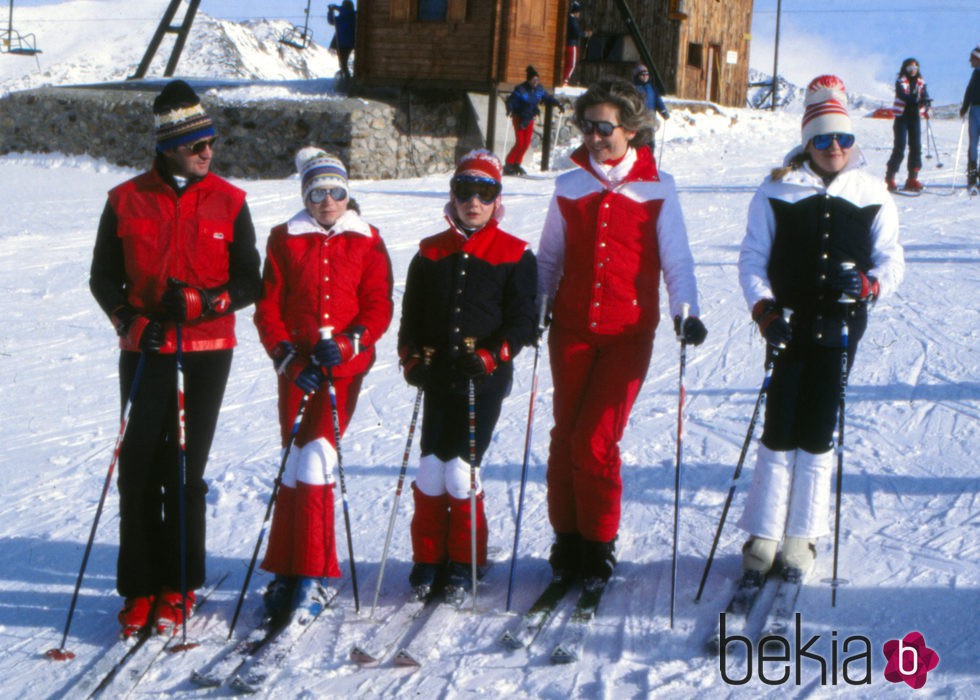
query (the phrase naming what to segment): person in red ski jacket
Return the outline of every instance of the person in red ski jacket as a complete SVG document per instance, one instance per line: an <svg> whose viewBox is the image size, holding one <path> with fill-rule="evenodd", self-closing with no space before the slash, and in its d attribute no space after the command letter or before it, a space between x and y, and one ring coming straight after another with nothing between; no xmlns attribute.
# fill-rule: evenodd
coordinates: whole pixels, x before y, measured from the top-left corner
<svg viewBox="0 0 980 700"><path fill-rule="evenodd" d="M549 347L554 389L552 430L547 472L549 518L556 535L550 559L555 576L582 576L587 585L600 585L611 576L615 562L615 543L620 523L622 485L619 443L647 371L660 314L660 282L662 274L668 291L670 312L682 338L698 346L708 333L700 320L693 260L673 179L658 169L648 144L653 131L641 96L630 83L614 78L593 83L575 103L575 118L584 142L571 156L578 168L558 177L538 249L539 295L551 304ZM681 322L684 305L690 314Z"/></svg>
<svg viewBox="0 0 980 700"><path fill-rule="evenodd" d="M205 581L206 484L203 476L236 344L234 311L252 303L260 291L259 258L245 192L209 171L216 137L213 123L189 84L180 80L169 82L155 99L153 109L156 125L156 159L150 170L112 189L100 220L90 272L90 288L97 302L110 318L120 338L120 392L124 401L140 374L127 428L119 453L120 543L117 566L117 590L127 600L118 618L127 637L153 624L160 633L175 630L193 606L195 592ZM186 427L184 505L185 542L181 543L177 387L177 331L180 327ZM186 589L181 584L181 548L185 549Z"/></svg>
<svg viewBox="0 0 980 700"><path fill-rule="evenodd" d="M528 243L502 230L501 165L496 156L481 148L462 157L450 183L450 200L444 212L450 228L422 240L408 270L398 340L399 351L407 383L424 389L420 465L413 487L415 510L411 526L414 565L409 582L418 597L426 597L441 569L447 569L447 594L463 593L471 582L471 518L476 518L478 566L486 563L488 533L481 479L476 473L476 513L470 511L469 383L475 383L475 466L479 468L512 383L514 358L522 348L536 340L535 319L536 263Z"/></svg>
<svg viewBox="0 0 980 700"><path fill-rule="evenodd" d="M897 191L895 178L904 157L907 141L909 154L907 164L908 176L903 189L914 192L922 191L923 186L918 179L918 174L922 166L921 145L921 127L920 116L928 120L931 101L928 95L925 82L919 71L918 60L908 57L902 64L895 86L895 99L893 107L894 119L894 138L893 149L886 166L886 183L890 191Z"/></svg>
<svg viewBox="0 0 980 700"><path fill-rule="evenodd" d="M304 208L270 232L263 274L263 290L254 318L259 336L278 373L279 418L283 448L289 444L293 424L304 395L311 395L289 452L277 497L267 550L261 568L277 574L264 595L268 613L279 618L299 609L310 610L324 602L325 578L340 577L335 544L333 473L338 461L326 379L331 377L336 393L340 432L344 434L354 411L362 383L375 358L375 345L389 326L392 316L392 270L388 253L377 229L362 220L351 204L346 168L338 158L316 147L301 148L296 157Z"/></svg>

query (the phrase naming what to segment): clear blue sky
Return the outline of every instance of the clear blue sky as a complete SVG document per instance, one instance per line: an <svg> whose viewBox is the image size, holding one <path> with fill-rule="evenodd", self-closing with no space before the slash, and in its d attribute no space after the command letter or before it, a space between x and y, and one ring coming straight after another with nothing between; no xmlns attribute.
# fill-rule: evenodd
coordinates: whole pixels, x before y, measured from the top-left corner
<svg viewBox="0 0 980 700"><path fill-rule="evenodd" d="M818 73L831 72L839 74L851 90L885 98L891 95L893 81L903 59L912 55L918 59L932 95L939 104L959 102L970 73L968 58L971 49L980 43L980 0L782 0L779 73L794 83L804 85ZM202 0L200 11L215 17L235 20L264 17L286 19L300 26L304 23L306 0ZM772 72L777 0L755 0L751 67ZM326 0L311 2L310 27L318 44L327 45L333 30L326 24ZM168 4L168 0L131 0L132 11L146 17L160 17ZM15 6L52 4L58 0L15 0ZM645 0L631 0L634 5Z"/></svg>

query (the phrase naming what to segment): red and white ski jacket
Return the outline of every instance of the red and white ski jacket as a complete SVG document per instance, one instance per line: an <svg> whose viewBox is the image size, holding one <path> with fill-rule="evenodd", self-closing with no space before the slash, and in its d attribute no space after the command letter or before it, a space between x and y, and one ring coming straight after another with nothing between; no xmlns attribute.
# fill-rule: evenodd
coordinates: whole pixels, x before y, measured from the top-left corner
<svg viewBox="0 0 980 700"><path fill-rule="evenodd" d="M929 105L929 98L924 80L920 75L915 78L914 84L910 82L908 76L903 76L896 80L895 87L896 94L892 109L893 114L897 118L906 114L906 110L911 107L916 108L920 117L927 117ZM912 109L908 114L914 114L916 110Z"/></svg>
<svg viewBox="0 0 980 700"><path fill-rule="evenodd" d="M659 321L659 292L661 272L667 287L671 317L680 315L683 303L690 304L690 315L699 315L694 263L673 178L658 171L650 148L629 149L623 160L611 169L595 162L582 146L571 157L579 168L559 176L541 237L538 254L539 294L552 301L553 323L558 327L605 335L653 332Z"/></svg>
<svg viewBox="0 0 980 700"><path fill-rule="evenodd" d="M362 350L348 361L334 368L335 376L350 376L365 372L373 364L376 343L389 326L393 312L392 296L393 280L390 259L377 229L364 222L355 211L348 210L328 232L303 209L287 222L273 229L268 240L263 276L263 295L257 303L254 318L260 339L270 356L281 341L291 342L301 357L309 357L319 337L319 328L331 326L334 333L346 333L358 325L366 329L360 339Z"/></svg>

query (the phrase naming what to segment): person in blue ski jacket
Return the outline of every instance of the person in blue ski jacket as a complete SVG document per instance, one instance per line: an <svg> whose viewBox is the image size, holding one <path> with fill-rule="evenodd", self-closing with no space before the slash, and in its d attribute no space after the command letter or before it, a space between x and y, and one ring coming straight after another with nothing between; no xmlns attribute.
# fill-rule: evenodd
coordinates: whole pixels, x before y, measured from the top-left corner
<svg viewBox="0 0 980 700"><path fill-rule="evenodd" d="M643 98L645 107L649 110L659 113L664 120L670 119L670 115L662 98L651 80L650 72L647 66L639 62L633 70L633 85ZM654 148L654 143L651 139L651 148Z"/></svg>
<svg viewBox="0 0 980 700"><path fill-rule="evenodd" d="M978 146L980 146L980 44L970 54L970 64L973 69L970 80L966 89L960 112L960 118L969 118L969 137L967 181L968 187L980 187L980 177L977 170L978 158Z"/></svg>
<svg viewBox="0 0 980 700"><path fill-rule="evenodd" d="M356 12L352 0L344 0L340 5L332 4L328 6L328 23L335 28L335 36L342 79L348 80L352 77L348 65L350 55L355 48L356 30Z"/></svg>
<svg viewBox="0 0 980 700"><path fill-rule="evenodd" d="M907 141L908 145L908 176L903 189L914 192L922 191L923 186L918 179L918 173L922 166L921 149L921 130L920 115L928 119L930 100L924 79L920 73L918 61L913 58L908 58L903 61L895 86L895 100L893 104L894 122L894 141L892 153L887 163L886 183L890 191L897 191L895 177L903 160Z"/></svg>
<svg viewBox="0 0 980 700"><path fill-rule="evenodd" d="M556 107L563 112L564 108L558 100L541 86L539 75L533 66L526 66L526 80L515 88L506 101L506 114L512 118L515 134L515 144L506 156L503 175L526 175L526 171L521 166L524 157L531 144L535 118L540 115L539 103L543 101Z"/></svg>

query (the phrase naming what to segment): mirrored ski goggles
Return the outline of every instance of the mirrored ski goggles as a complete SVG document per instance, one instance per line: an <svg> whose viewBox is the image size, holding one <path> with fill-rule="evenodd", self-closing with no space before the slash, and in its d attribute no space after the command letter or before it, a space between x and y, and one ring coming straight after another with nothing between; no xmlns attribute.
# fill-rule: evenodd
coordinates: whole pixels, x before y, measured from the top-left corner
<svg viewBox="0 0 980 700"><path fill-rule="evenodd" d="M493 204L499 196L502 190L501 183L489 178L469 175L456 175L451 182L451 190L457 201L462 202L469 201L474 195L485 205Z"/></svg>
<svg viewBox="0 0 980 700"><path fill-rule="evenodd" d="M615 130L623 125L616 124L606 121L595 121L582 118L578 120L577 125L580 131L585 135L591 135L597 131L601 137L608 137L612 135Z"/></svg>
<svg viewBox="0 0 980 700"><path fill-rule="evenodd" d="M856 139L855 134L843 133L818 134L812 138L812 142L815 149L822 151L828 149L833 141L836 140L842 149L850 149L854 144Z"/></svg>
<svg viewBox="0 0 980 700"><path fill-rule="evenodd" d="M312 203L318 204L324 201L328 195L336 202L344 201L348 196L347 190L342 187L334 187L332 188L318 188L310 191L307 196Z"/></svg>

